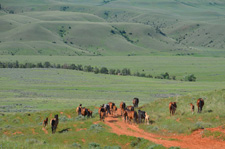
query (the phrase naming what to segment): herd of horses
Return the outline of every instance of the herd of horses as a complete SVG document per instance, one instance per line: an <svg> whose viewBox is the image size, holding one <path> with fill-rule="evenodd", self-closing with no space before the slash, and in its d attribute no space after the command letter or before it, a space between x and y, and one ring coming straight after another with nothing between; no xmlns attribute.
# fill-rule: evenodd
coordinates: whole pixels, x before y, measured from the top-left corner
<svg viewBox="0 0 225 149"><path fill-rule="evenodd" d="M124 122L127 122L131 124L133 119L134 124L135 123L142 123L144 119L144 122L149 125L150 116L144 111L138 110L138 112L137 112L134 110L137 106L138 108L139 100L138 98L134 98L133 101L133 106L126 106L126 103L121 101L120 106L121 111L120 115L124 118ZM117 117L117 108L115 104L116 103L110 102L109 103L101 105L98 110L100 121L104 121L105 117L109 115L115 116L116 115ZM92 112L91 110L84 107L83 108L81 103L76 109L77 114L80 115L90 117L92 117ZM56 115L55 115L53 119L50 120L50 122L52 133L55 133L59 122L58 114ZM176 110L177 106L176 102L170 102L169 105L169 109L170 115L174 115ZM197 101L198 113L200 113L201 112L204 105L204 100L201 98L200 97ZM43 122L43 126L44 128L47 126L48 122L48 116ZM192 115L194 112L194 105L191 103L190 103Z"/></svg>

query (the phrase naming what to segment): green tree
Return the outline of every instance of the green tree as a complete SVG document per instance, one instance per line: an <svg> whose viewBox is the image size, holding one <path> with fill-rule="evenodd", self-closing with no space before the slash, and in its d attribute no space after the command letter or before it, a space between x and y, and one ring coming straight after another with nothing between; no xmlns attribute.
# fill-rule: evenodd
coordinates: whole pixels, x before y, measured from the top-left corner
<svg viewBox="0 0 225 149"><path fill-rule="evenodd" d="M106 67L102 67L100 70L100 73L107 74L108 74L108 69Z"/></svg>

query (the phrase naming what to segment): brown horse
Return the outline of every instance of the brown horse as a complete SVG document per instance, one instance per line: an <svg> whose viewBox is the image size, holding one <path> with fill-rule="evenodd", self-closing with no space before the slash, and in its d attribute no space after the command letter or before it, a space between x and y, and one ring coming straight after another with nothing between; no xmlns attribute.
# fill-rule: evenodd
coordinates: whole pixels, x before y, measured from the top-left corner
<svg viewBox="0 0 225 149"><path fill-rule="evenodd" d="M204 100L201 98L200 97L197 101L198 111L199 114L201 112L204 105Z"/></svg>
<svg viewBox="0 0 225 149"><path fill-rule="evenodd" d="M47 126L48 122L48 116L43 122L43 127L45 128Z"/></svg>
<svg viewBox="0 0 225 149"><path fill-rule="evenodd" d="M76 112L79 116L81 114L82 104L80 104L76 109Z"/></svg>
<svg viewBox="0 0 225 149"><path fill-rule="evenodd" d="M85 117L87 115L88 117L88 109L84 107L82 108L81 109L81 115Z"/></svg>
<svg viewBox="0 0 225 149"><path fill-rule="evenodd" d="M115 103L111 102L109 102L108 105L109 105L111 114L113 115L113 108L115 105Z"/></svg>
<svg viewBox="0 0 225 149"><path fill-rule="evenodd" d="M105 112L106 114L105 108L101 106L98 111L100 117L100 121L103 120L104 122Z"/></svg>
<svg viewBox="0 0 225 149"><path fill-rule="evenodd" d="M56 116L52 119L51 119L50 123L52 130L52 134L55 133L59 122L58 115L54 115Z"/></svg>
<svg viewBox="0 0 225 149"><path fill-rule="evenodd" d="M138 98L134 98L133 101L133 105L134 107L138 107L139 101L139 99Z"/></svg>
<svg viewBox="0 0 225 149"><path fill-rule="evenodd" d="M91 117L92 117L92 113L94 113L92 111L88 109L88 115L86 116Z"/></svg>
<svg viewBox="0 0 225 149"><path fill-rule="evenodd" d="M174 115L177 107L176 102L171 102L170 101L169 106L170 116L171 114Z"/></svg>
<svg viewBox="0 0 225 149"><path fill-rule="evenodd" d="M125 110L123 116L124 114L124 119L126 123L126 119L129 123L133 124L131 122L132 119L134 123L137 123L138 117L137 112L135 111L131 111Z"/></svg>
<svg viewBox="0 0 225 149"><path fill-rule="evenodd" d="M130 111L134 111L134 107L132 106L127 106L126 109Z"/></svg>
<svg viewBox="0 0 225 149"><path fill-rule="evenodd" d="M126 108L126 104L123 102L121 102L120 105L121 113L121 117L124 112Z"/></svg>
<svg viewBox="0 0 225 149"><path fill-rule="evenodd" d="M192 114L194 113L194 105L191 103L190 103Z"/></svg>

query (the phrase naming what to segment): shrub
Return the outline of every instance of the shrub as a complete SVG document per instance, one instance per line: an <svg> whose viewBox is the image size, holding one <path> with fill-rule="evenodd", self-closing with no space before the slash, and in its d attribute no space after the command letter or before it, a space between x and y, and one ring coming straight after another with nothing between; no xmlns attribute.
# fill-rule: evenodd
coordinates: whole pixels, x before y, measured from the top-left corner
<svg viewBox="0 0 225 149"><path fill-rule="evenodd" d="M187 81L196 81L196 76L195 78L194 74L191 74L184 76L184 80Z"/></svg>
<svg viewBox="0 0 225 149"><path fill-rule="evenodd" d="M97 132L99 132L103 129L102 126L103 125L97 124L92 124L89 129L89 130Z"/></svg>
<svg viewBox="0 0 225 149"><path fill-rule="evenodd" d="M108 74L108 69L106 67L102 67L100 70L100 73L107 74Z"/></svg>
<svg viewBox="0 0 225 149"><path fill-rule="evenodd" d="M169 73L167 71L166 73L162 73L161 75L163 78L164 79L169 79Z"/></svg>
<svg viewBox="0 0 225 149"><path fill-rule="evenodd" d="M44 68L49 68L51 66L50 62L45 62L44 64Z"/></svg>
<svg viewBox="0 0 225 149"><path fill-rule="evenodd" d="M100 149L100 144L98 144L94 142L90 143L89 144L89 149Z"/></svg>
<svg viewBox="0 0 225 149"><path fill-rule="evenodd" d="M116 73L115 74L116 70L114 69L110 69L109 72L109 74L115 75Z"/></svg>
<svg viewBox="0 0 225 149"><path fill-rule="evenodd" d="M146 149L157 149L164 148L162 145L158 144L155 144L150 146Z"/></svg>
<svg viewBox="0 0 225 149"><path fill-rule="evenodd" d="M99 72L99 68L95 67L94 70L93 70L95 74L98 74Z"/></svg>
<svg viewBox="0 0 225 149"><path fill-rule="evenodd" d="M76 148L81 148L81 145L77 143L73 143L72 146Z"/></svg>
<svg viewBox="0 0 225 149"><path fill-rule="evenodd" d="M104 149L121 149L121 147L119 146L105 146Z"/></svg>

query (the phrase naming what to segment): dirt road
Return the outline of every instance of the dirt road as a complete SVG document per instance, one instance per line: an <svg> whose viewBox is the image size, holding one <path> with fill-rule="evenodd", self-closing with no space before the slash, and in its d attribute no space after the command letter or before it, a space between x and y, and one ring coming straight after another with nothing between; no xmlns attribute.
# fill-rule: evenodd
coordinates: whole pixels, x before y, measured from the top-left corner
<svg viewBox="0 0 225 149"><path fill-rule="evenodd" d="M127 124L117 117L115 117L109 116L105 118L105 124L106 124L112 128L112 132L117 134L119 135L123 135L139 137L146 139L153 142L157 144L161 144L166 147L177 146L177 147L195 149L225 149L225 141L221 141L209 138L202 138L202 131L204 130L199 130L194 132L190 135L175 135L171 137L166 136L162 136L146 132L138 127L138 125L131 124ZM220 128L215 128L218 129Z"/></svg>

